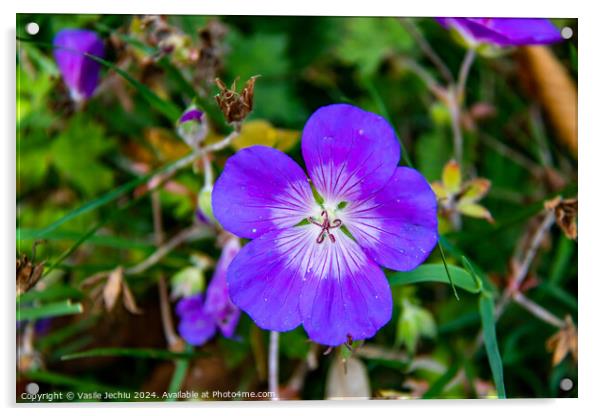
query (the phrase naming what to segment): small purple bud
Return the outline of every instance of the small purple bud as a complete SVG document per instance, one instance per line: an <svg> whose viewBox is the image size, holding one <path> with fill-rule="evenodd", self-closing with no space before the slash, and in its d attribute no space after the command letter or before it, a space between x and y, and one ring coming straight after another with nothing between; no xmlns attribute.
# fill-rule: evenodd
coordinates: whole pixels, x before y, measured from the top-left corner
<svg viewBox="0 0 602 416"><path fill-rule="evenodd" d="M205 138L207 136L208 130L206 119L203 112L195 107L190 107L183 113L178 122L177 131L179 135L191 148L196 149Z"/></svg>
<svg viewBox="0 0 602 416"><path fill-rule="evenodd" d="M196 108L192 108L184 112L179 121L181 123L183 123L189 121L196 121L200 123L202 119L204 113Z"/></svg>
<svg viewBox="0 0 602 416"><path fill-rule="evenodd" d="M100 73L100 64L84 55L89 54L99 57L104 57L104 47L102 39L93 31L77 29L64 29L57 33L54 39L54 56L63 79L70 91L71 97L74 101L79 102L90 98L98 85Z"/></svg>

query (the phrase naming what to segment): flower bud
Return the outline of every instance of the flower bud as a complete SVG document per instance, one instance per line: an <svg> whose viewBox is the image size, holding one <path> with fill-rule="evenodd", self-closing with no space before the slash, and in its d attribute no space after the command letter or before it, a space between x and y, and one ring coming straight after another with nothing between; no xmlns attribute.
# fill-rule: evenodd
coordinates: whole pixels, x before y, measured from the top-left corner
<svg viewBox="0 0 602 416"><path fill-rule="evenodd" d="M203 112L195 107L191 107L183 113L178 122L177 131L180 137L192 148L196 150L206 137L208 132L208 128L205 116Z"/></svg>
<svg viewBox="0 0 602 416"><path fill-rule="evenodd" d="M64 29L57 33L53 41L54 47L54 56L61 75L70 92L71 98L76 102L84 101L90 98L93 94L99 82L100 68L100 64L84 54L88 54L100 57L104 57L104 48L103 43L99 36L93 31L76 29Z"/></svg>

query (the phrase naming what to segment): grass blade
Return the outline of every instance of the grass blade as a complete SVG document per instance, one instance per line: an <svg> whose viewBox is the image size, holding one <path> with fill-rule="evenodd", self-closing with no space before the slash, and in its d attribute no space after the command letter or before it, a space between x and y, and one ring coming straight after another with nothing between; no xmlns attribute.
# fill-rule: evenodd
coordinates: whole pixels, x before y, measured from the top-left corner
<svg viewBox="0 0 602 416"><path fill-rule="evenodd" d="M493 376L496 387L498 398L506 398L503 375L503 365L498 346L495 324L495 307L492 296L483 291L479 299L479 309L481 317L483 333L484 343L489 363Z"/></svg>
<svg viewBox="0 0 602 416"><path fill-rule="evenodd" d="M396 272L389 274L389 281L390 285L402 285L426 282L435 282L449 284L450 282L447 272L449 273L456 285L462 289L471 293L479 293L481 289L470 274L465 270L459 267L451 265L446 266L443 264L426 264L408 272Z"/></svg>
<svg viewBox="0 0 602 416"><path fill-rule="evenodd" d="M445 268L445 271L448 279L453 291L456 300L459 300L459 298L454 282L450 273L443 249L440 243L438 242L437 244L442 261Z"/></svg>
<svg viewBox="0 0 602 416"><path fill-rule="evenodd" d="M63 224L85 213L92 211L105 205L115 200L124 194L133 190L138 186L146 182L153 177L158 174L169 172L176 170L194 160L195 154L189 154L146 175L136 178L89 202L72 211L46 227L36 232L31 232L27 235L28 239L42 239L48 234L56 229ZM17 232L17 240L21 241L21 236Z"/></svg>
<svg viewBox="0 0 602 416"><path fill-rule="evenodd" d="M168 393L172 394L176 393L181 390L181 387L187 373L189 364L189 359L179 359L174 361L175 368L168 389ZM185 352L190 354L193 353L194 349L191 345L187 344ZM175 401L176 398L170 396L166 401Z"/></svg>
<svg viewBox="0 0 602 416"><path fill-rule="evenodd" d="M17 312L16 310L17 321L31 320L75 314L83 313L83 307L81 303L73 303L70 301L63 301L44 305L31 307L22 307L18 301L17 304Z"/></svg>
<svg viewBox="0 0 602 416"><path fill-rule="evenodd" d="M23 303L35 301L54 301L77 298L79 299L83 296L82 292L70 286L59 284L55 284L44 290L31 290L22 294L17 298L17 302Z"/></svg>
<svg viewBox="0 0 602 416"><path fill-rule="evenodd" d="M112 63L92 54L85 53L84 55L89 58L114 71L131 84L151 106L168 118L171 122L175 124L183 112L178 106L168 101L162 99L158 96L149 88L134 78L125 71Z"/></svg>
<svg viewBox="0 0 602 416"><path fill-rule="evenodd" d="M179 359L183 359L187 360L204 354L198 352L194 353L190 352L179 353L161 349L141 348L97 348L89 350L66 355L60 358L63 360L68 360L93 357L125 357L147 359L170 360Z"/></svg>

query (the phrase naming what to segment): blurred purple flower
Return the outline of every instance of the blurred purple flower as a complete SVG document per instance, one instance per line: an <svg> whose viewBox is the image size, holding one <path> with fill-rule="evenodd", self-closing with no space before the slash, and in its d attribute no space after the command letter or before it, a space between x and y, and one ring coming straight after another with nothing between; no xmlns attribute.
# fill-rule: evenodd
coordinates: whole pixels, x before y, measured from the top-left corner
<svg viewBox="0 0 602 416"><path fill-rule="evenodd" d="M228 287L233 302L248 314L263 329L288 332L302 323L312 341L331 346L371 337L391 319L392 297L388 282L380 266L402 271L412 270L425 260L437 242L437 200L427 180L413 168L399 167L400 147L393 129L382 117L347 104L335 104L318 109L305 124L302 137L302 152L313 187L313 191L304 170L287 155L270 147L252 146L239 151L227 161L223 173L214 185L212 205L215 217L225 229L243 238L253 238L234 259L227 273Z"/></svg>
<svg viewBox="0 0 602 416"><path fill-rule="evenodd" d="M240 315L240 310L230 301L226 280L226 274L232 260L240 250L240 243L238 238L232 237L225 244L211 281L207 289L207 294L203 303L203 294L194 295L181 299L176 306L176 312L180 318L180 323L178 327L178 332L189 344L201 346L214 336L218 328L225 337L232 338Z"/></svg>
<svg viewBox="0 0 602 416"><path fill-rule="evenodd" d="M86 53L100 57L104 57L104 47L103 42L95 32L87 30L75 29L64 29L57 33L54 39L54 56L63 79L70 91L71 97L74 101L79 102L90 98L94 92L99 82L100 68L100 64L89 58L84 55Z"/></svg>
<svg viewBox="0 0 602 416"><path fill-rule="evenodd" d="M189 121L191 121L202 122L203 112L195 108L191 108L183 113L179 120L180 124Z"/></svg>
<svg viewBox="0 0 602 416"><path fill-rule="evenodd" d="M460 18L456 17L444 18L435 18L445 28L457 31L470 45L485 43L501 46L514 46L555 43L563 40L560 32L548 19L538 18Z"/></svg>

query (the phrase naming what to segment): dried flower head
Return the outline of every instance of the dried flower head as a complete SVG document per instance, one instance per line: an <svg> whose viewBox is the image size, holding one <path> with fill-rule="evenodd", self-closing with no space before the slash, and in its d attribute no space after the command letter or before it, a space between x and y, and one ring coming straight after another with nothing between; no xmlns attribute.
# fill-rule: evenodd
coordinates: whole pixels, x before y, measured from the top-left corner
<svg viewBox="0 0 602 416"><path fill-rule="evenodd" d="M218 78L215 81L220 90L219 94L215 96L216 100L228 123L239 122L243 120L253 109L253 101L255 80L259 77L258 75L252 77L247 81L243 89L239 94L236 90L236 79L233 83L232 86L229 90L224 83Z"/></svg>

